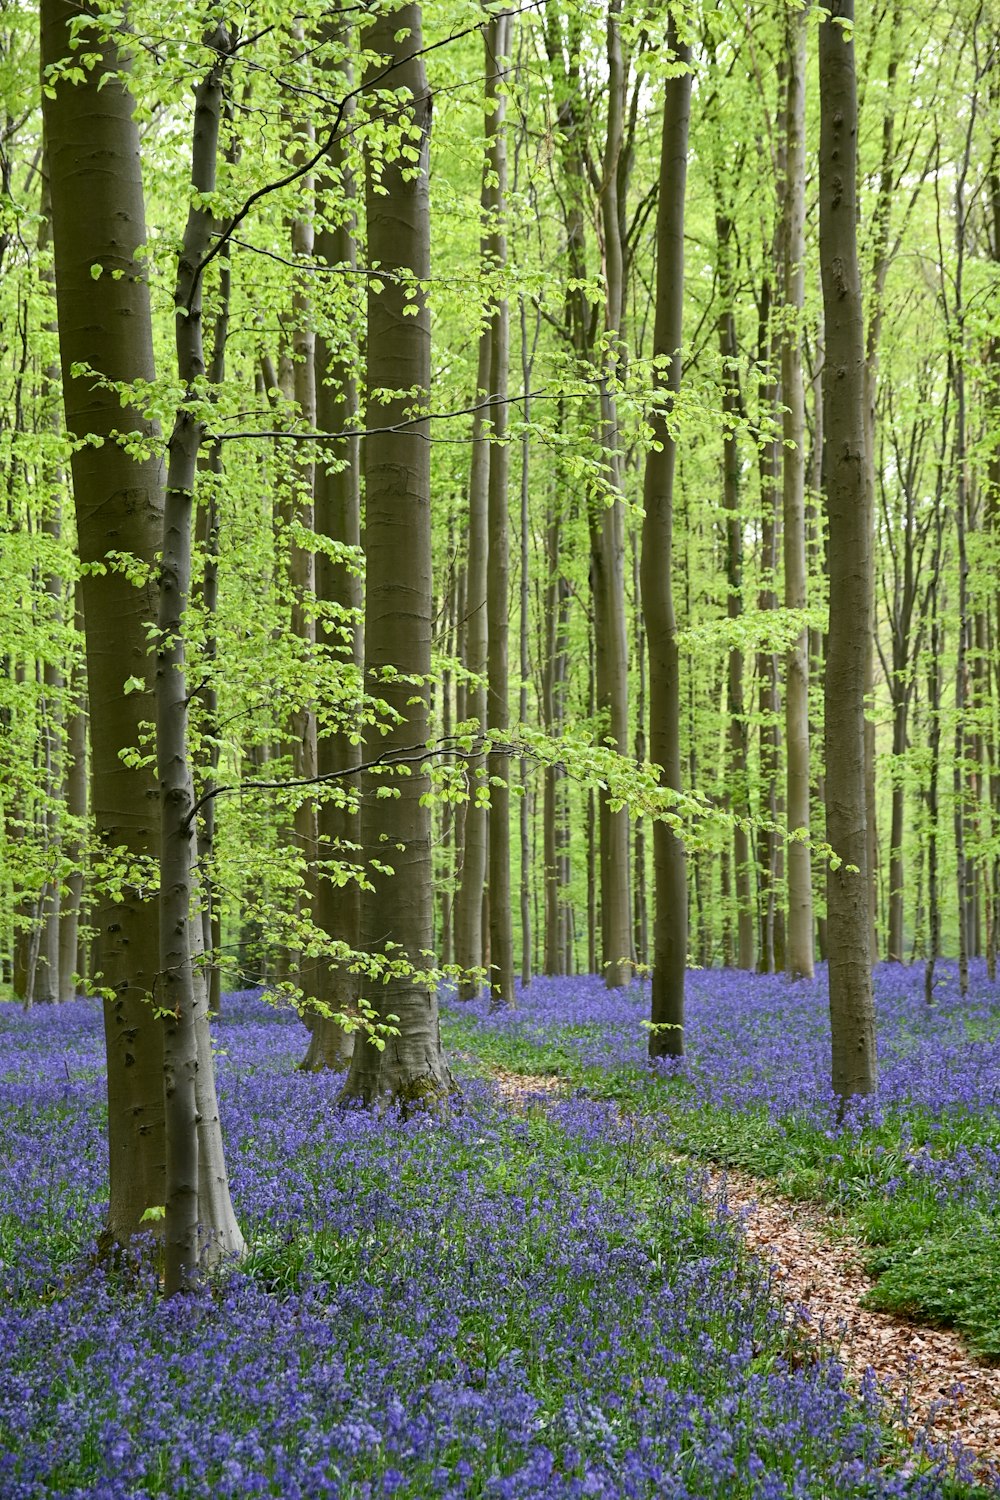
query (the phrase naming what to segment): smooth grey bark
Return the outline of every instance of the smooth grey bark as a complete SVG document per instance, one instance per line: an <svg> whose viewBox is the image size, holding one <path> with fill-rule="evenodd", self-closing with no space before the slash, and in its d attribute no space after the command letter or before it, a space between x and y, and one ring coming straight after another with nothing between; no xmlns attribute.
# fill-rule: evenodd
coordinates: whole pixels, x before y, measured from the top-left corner
<svg viewBox="0 0 1000 1500"><path fill-rule="evenodd" d="M491 297L490 337L491 343L491 443L489 453L487 618L488 656L487 730L491 739L505 739L509 728L509 534L508 489L509 449L505 442L508 420L507 398L509 370L509 302L504 295ZM489 863L490 993L493 1006L511 1006L514 1002L514 964L510 859L510 761L505 752L490 753ZM505 118L506 97L497 87L500 63L509 53L509 17L492 15L485 36L488 111L486 124L487 156L491 195L488 250L492 273L502 275L506 267L507 153Z"/></svg>
<svg viewBox="0 0 1000 1500"><path fill-rule="evenodd" d="M525 427L521 443L520 505L519 524L519 662L520 676L518 709L520 724L526 724L528 716L528 689L530 666L530 435L531 408L530 387L533 364L533 349L529 349L525 297L520 293L519 303L522 365L523 416ZM520 863L521 967L520 978L523 989L530 985L533 969L532 908L531 900L533 860L531 846L531 829L534 801L527 757L521 757L519 768L521 789L519 823ZM536 315L536 341L540 321Z"/></svg>
<svg viewBox="0 0 1000 1500"><path fill-rule="evenodd" d="M824 494L824 447L822 373L825 358L822 325L817 331L816 345L809 382L812 399L812 451L810 457L810 503L808 509L809 542L814 570L828 579L829 571L827 539L821 534L818 499ZM812 806L814 830L818 838L825 838L826 820L826 784L825 771L821 764L817 769ZM815 627L809 633L810 670L818 680L825 679L826 633ZM820 961L828 959L827 916L816 912L816 942ZM811 739L818 742L822 737L822 718L816 716L810 726Z"/></svg>
<svg viewBox="0 0 1000 1500"><path fill-rule="evenodd" d="M79 963L79 932L84 883L83 856L83 833L87 810L87 734L86 681L83 663L79 661L73 665L70 681L70 702L66 730L65 799L68 827L63 845L68 871L61 907L59 941L59 997L64 1000L73 998L85 976ZM85 635L81 590L78 582L75 590L74 609L79 636Z"/></svg>
<svg viewBox="0 0 1000 1500"><path fill-rule="evenodd" d="M85 572L82 582L91 724L92 809L99 855L123 848L130 869L119 896L95 886L94 921L99 933L108 1075L110 1199L105 1238L123 1244L138 1231L145 1210L164 1204L162 1029L149 1006L158 967L158 909L147 893L158 846L155 779L151 771L126 768L118 751L140 743L142 722L153 718L150 691L125 693L126 679L150 680L145 628L155 617L154 557L162 536L163 478L159 457L135 458L109 436L115 430L155 439L155 429L142 413L87 376L72 374L75 365L91 367L112 381L152 381L154 374L148 282L135 252L147 240L134 103L121 77L125 63L113 43L88 23L89 12L69 0L43 0L40 9L42 70L70 57L72 30L98 61L75 83L55 79L42 101L51 188L57 305L66 423L78 443L71 458L79 550L83 564L102 564L109 549L130 554L149 570L147 581L137 588L118 569ZM90 269L97 264L104 272L96 282Z"/></svg>
<svg viewBox="0 0 1000 1500"><path fill-rule="evenodd" d="M65 754L65 729L63 703L64 678L61 663L46 660L41 672L42 695L39 701L40 725L39 757L43 798L39 827L49 872L39 906L39 922L33 980L34 999L41 1003L52 1003L62 998L59 989L59 936L62 896L59 870L62 862L63 821L61 808ZM58 626L63 621L65 585L58 575L51 573L45 577L46 613L49 621ZM61 533L61 511L57 500L41 518L42 533L57 541ZM53 367L44 373L45 386L55 387L58 371ZM55 472L48 476L57 496L61 487L61 474Z"/></svg>
<svg viewBox="0 0 1000 1500"><path fill-rule="evenodd" d="M806 555L805 478L805 399L801 349L801 326L805 297L805 116L807 8L786 13L786 88L785 173L782 235L785 319L781 348L783 420L783 531L785 607L793 611L806 609L808 578ZM788 906L785 969L792 979L814 977L811 855L808 840L810 828L810 780L808 632L804 623L786 656L785 691L786 763L786 820L792 837L787 850L787 886Z"/></svg>
<svg viewBox="0 0 1000 1500"><path fill-rule="evenodd" d="M178 408L169 442L160 568L156 689L157 762L161 818L159 925L160 946L159 1005L164 1012L165 1190L164 1281L167 1296L190 1289L205 1265L225 1254L240 1254L245 1246L231 1206L215 1098L214 1069L207 1029L207 991L196 966L202 951L201 920L191 917L196 888L194 872L195 802L189 742L185 628L192 576L191 559L193 507L203 423L192 408L206 370L202 326L202 261L210 246L215 221L203 204L215 191L223 80L231 40L221 24L207 43L216 56L195 90L190 206L179 258L175 294L175 338L178 374L184 386L184 402ZM212 1187L202 1195L202 1180L207 1176Z"/></svg>
<svg viewBox="0 0 1000 1500"><path fill-rule="evenodd" d="M723 437L723 502L726 514L727 617L735 623L742 613L742 525L740 517L740 452L736 428L744 412L737 365L738 352L735 316L731 240L735 226L717 198L716 216L717 270L721 305L718 320L719 349L722 360L722 403L727 419ZM731 805L738 818L733 831L733 857L737 923L737 963L740 968L753 970L756 961L752 888L752 867L749 840L748 734L744 698L744 654L736 643L729 647L727 667L728 759Z"/></svg>
<svg viewBox="0 0 1000 1500"><path fill-rule="evenodd" d="M895 182L895 88L900 59L903 15L903 0L894 0L890 26L890 45L886 76L887 102L882 121L882 147L878 190L875 209L868 324L866 334L865 390L864 408L869 517L874 526L875 504L875 428L880 344L884 313L884 291L891 260L890 233ZM879 927L876 877L879 855L876 816L875 724L872 710L875 653L879 642L875 595L873 590L869 648L866 663L865 691L868 708L865 727L865 757L866 797L869 810L868 834L870 903L872 932L871 955L873 964L877 960ZM895 861L898 872L902 848L894 842L890 830L890 892L895 889L893 866ZM888 933L889 958L893 956L893 933ZM903 897L900 889L897 908Z"/></svg>
<svg viewBox="0 0 1000 1500"><path fill-rule="evenodd" d="M644 479L644 514L640 576L649 655L650 717L650 755L666 788L681 791L679 666L672 582L672 533L676 447L667 418L680 390L684 259L684 216L691 91L688 45L678 39L672 15L666 43L686 71L665 81L656 230L656 304L653 351L659 362L650 428L656 445L647 455ZM684 980L687 944L687 888L684 845L678 835L661 819L654 821L654 928L650 1057L681 1056L684 1049Z"/></svg>
<svg viewBox="0 0 1000 1500"><path fill-rule="evenodd" d="M925 789L927 828L926 836L928 933L924 975L924 999L927 1006L935 1005L934 984L936 962L941 950L941 924L938 862L940 825L939 792L941 728L941 659L944 643L940 615L937 567L942 555L943 521L939 510L936 520L936 546L928 606L931 620L929 636L930 651L927 666L927 685L928 745L930 756L928 783Z"/></svg>
<svg viewBox="0 0 1000 1500"><path fill-rule="evenodd" d="M920 655L927 620L930 582L923 566L934 514L921 515L919 503L924 447L932 419L929 404L922 403L907 432L898 433L892 401L888 399L884 415L895 473L894 485L902 494L901 513L891 507L885 478L887 458L877 466L884 532L889 542L889 559L882 572L884 609L889 627L888 656L878 644L892 707L892 770L888 913L886 958L892 962L904 962L904 854L906 789L903 760L908 747L910 711L917 680L914 667Z"/></svg>
<svg viewBox="0 0 1000 1500"><path fill-rule="evenodd" d="M410 766L411 775L394 778L395 797L378 797L387 780L368 771L362 781L361 841L372 888L361 893L361 948L373 955L403 961L404 971L372 987L370 998L381 1022L394 1013L399 1034L386 1039L384 1052L359 1039L342 1096L368 1104L381 1096L398 1100L406 1108L442 1106L454 1086L441 1047L436 989L426 976L433 942L433 868L430 807L424 805L430 779L421 766ZM400 422L428 401L431 374L429 310L423 286L430 271L429 162L431 104L422 57L421 7L413 2L376 18L366 42L380 60L368 74L398 92L400 116L418 153L417 162L388 161L382 166L378 193L370 159L365 183L369 258L388 273L380 288L368 281L367 373L369 396L403 390L378 408L386 426ZM368 747L379 753L426 742L430 732L427 682L430 674L433 599L431 556L430 459L427 424L417 423L400 432L370 433L365 442L366 516L365 662L372 689L400 715L384 735L369 736ZM372 860L392 867L391 876L371 865Z"/></svg>
<svg viewBox="0 0 1000 1500"><path fill-rule="evenodd" d="M954 436L955 510L958 563L958 615L955 676L955 718L953 768L953 821L956 864L959 978L960 995L964 998L968 992L970 952L974 949L974 928L971 920L974 903L974 872L966 848L966 823L969 816L966 761L968 670L970 631L967 534L970 527L966 371L966 312L964 287L967 223L966 190L979 97L978 90L973 94L966 129L964 150L956 180L954 229L956 257L950 313L942 275L941 298L952 335L948 352L949 382L955 398L955 427Z"/></svg>
<svg viewBox="0 0 1000 1500"><path fill-rule="evenodd" d="M625 530L621 448L615 384L624 377L625 351L624 337L625 261L622 231L624 183L622 179L627 73L621 34L621 0L609 0L606 31L607 85L607 123L599 195L605 288L604 331L608 347L601 382L601 438L611 502L598 500L599 512L591 508L591 580L594 599L598 711L608 715L608 742L623 755L627 754L629 725L628 646L625 607ZM599 791L601 828L602 970L608 988L620 988L630 981L634 962L629 863L629 809L613 809L608 791Z"/></svg>
<svg viewBox="0 0 1000 1500"><path fill-rule="evenodd" d="M819 177L821 262L826 346L823 386L830 571L830 624L825 686L825 752L827 783L827 837L838 865L828 872L828 938L833 1090L841 1101L876 1090L877 1072L872 981L864 734L865 712L864 687L873 583L872 554L865 457L865 350L856 225L857 103L853 38L837 22L853 27L853 0L833 0L829 15L819 29L820 135Z"/></svg>
<svg viewBox="0 0 1000 1500"><path fill-rule="evenodd" d="M468 540L464 624L464 664L468 674L464 718L475 721L480 733L487 725L489 500L491 459L488 414L482 409L474 411L468 497ZM464 811L463 853L460 884L456 895L455 928L456 961L463 972L458 989L459 999L474 999L481 989L481 978L472 976L484 966L486 938L483 923L483 891L487 880L488 810L477 797L488 774L485 756L477 756L468 765L469 799ZM475 404L486 402L492 387L493 331L491 319L480 329ZM483 220L480 247L481 276L489 275L489 220L493 198L489 153L484 153L481 207ZM486 59L487 86L496 94L496 63L489 55Z"/></svg>
<svg viewBox="0 0 1000 1500"><path fill-rule="evenodd" d="M459 570L457 566L453 517L448 518L448 572L440 606L446 662L441 679L441 717L442 739L445 744L450 743L456 720L454 713L455 682L450 662L455 658L458 620ZM439 954L441 967L447 970L453 963L453 892L455 807L449 799L440 807L438 843L442 876L438 883L440 910L440 931Z"/></svg>
<svg viewBox="0 0 1000 1500"><path fill-rule="evenodd" d="M783 843L777 831L781 821L781 701L778 653L763 648L757 652L758 701L760 718L758 814L762 821L758 832L759 928L757 971L765 973L781 972L784 952L783 911L779 898ZM782 529L781 473L782 453L780 440L762 431L758 439L758 467L761 502L760 581L757 609L770 612L778 607L777 585ZM780 427L780 345L770 268L764 272L758 303L758 400L762 421ZM780 224L771 247L771 263L780 261ZM783 144L779 156L779 173L784 174Z"/></svg>
<svg viewBox="0 0 1000 1500"><path fill-rule="evenodd" d="M296 447L285 519L289 527L288 564L291 599L291 632L298 642L308 670L316 661L316 555L307 538L315 527L315 452L312 443ZM317 399L315 317L307 274L293 282L292 311L292 393L297 414L307 430L316 431ZM317 893L318 814L316 796L301 793L294 809L294 845L305 868L300 906L314 915ZM294 779L303 782L314 780L318 771L316 704L311 694L297 702L291 715L290 732ZM299 179L300 207L289 225L292 259L307 266L313 258L315 235L315 177L310 173ZM291 159L296 167L314 152L315 127L311 119L294 114L287 120L296 137ZM305 954L299 954L295 979L307 1002L321 997L313 993L318 976L316 966ZM304 29L297 23L292 29L292 39L305 55Z"/></svg>
<svg viewBox="0 0 1000 1500"><path fill-rule="evenodd" d="M637 682L636 703L635 760L640 769L645 765L647 756L646 722L647 718L646 663L646 637L641 602L640 559L641 542L638 533L633 532L633 574L635 653ZM637 964L644 969L648 962L648 918L646 852L646 821L641 815L634 820L633 854L634 864L633 886L634 896L634 941Z"/></svg>
<svg viewBox="0 0 1000 1500"><path fill-rule="evenodd" d="M363 584L356 565L336 561L321 550L316 557L315 578L318 605L334 607L325 627L326 647L334 652L349 686L335 723L318 736L317 773L322 777L361 763L361 747L350 733L351 702L361 695L363 666ZM309 988L334 1014L313 1016L308 1047L301 1066L306 1071L347 1068L353 1052L353 1037L335 1017L353 1014L357 1003L360 980L343 958L330 956L318 958ZM360 465L359 438L343 439L331 452L321 455L314 476L315 527L317 534L360 551ZM315 236L315 256L320 264L351 269L357 265L356 226L356 188L348 157L347 137L338 132L319 182L320 226ZM318 333L315 346L317 422L321 431L343 432L356 423L358 406L352 351L340 357L324 332ZM355 861L360 837L360 812L353 785L322 798L317 809L318 861ZM360 947L360 888L355 879L340 887L320 868L316 888L314 920L332 943L352 951ZM354 81L349 61L345 61L329 74L338 89L348 93ZM329 44L346 39L345 27L334 22L327 37ZM348 105L344 122L349 125L351 110Z"/></svg>
<svg viewBox="0 0 1000 1500"><path fill-rule="evenodd" d="M549 498L545 532L546 581L543 596L544 642L541 701L543 721L548 732L555 738L561 733L564 717L566 680L568 667L567 636L570 598L569 585L562 572L562 536L561 495ZM562 862L567 843L564 837L565 780L561 767L547 765L543 774L544 972L551 977L565 973L565 904L562 893L565 887L565 873Z"/></svg>
<svg viewBox="0 0 1000 1500"><path fill-rule="evenodd" d="M990 448L987 470L986 527L995 548L1000 540L1000 331L990 338L988 352L991 374L990 425L995 437ZM1000 124L993 135L988 175L989 207L989 247L995 275L1000 261ZM987 971L990 982L995 982L997 967L997 951L1000 940L1000 849L993 856L990 873L991 897L988 906L987 941ZM993 669L988 682L994 706L1000 697L1000 594L995 587L986 607L988 615L987 635ZM990 746L991 758L989 789L993 832L997 830L997 819L1000 815L1000 726L995 714ZM994 120L1000 121L1000 82L994 76L989 95Z"/></svg>
<svg viewBox="0 0 1000 1500"><path fill-rule="evenodd" d="M596 706L608 723L607 741L626 754L628 741L628 648L624 604L624 521L621 494L621 446L613 386L623 364L624 273L623 204L627 186L629 155L623 149L626 70L622 47L619 3L609 6L607 26L608 122L598 187L605 286L604 321L610 344L610 361L598 370L597 339L601 307L588 301L585 204L588 163L581 107L585 94L582 66L582 19L573 7L565 11L565 37L558 5L545 5L545 45L557 94L558 139L564 186L564 223L570 283L565 302L565 332L580 368L589 377L600 375L600 445L607 457L606 489L613 498L610 505L595 497L588 506L596 679ZM631 977L633 960L629 885L628 818L625 808L613 813L608 795L602 788L599 797L601 964L608 986L619 987ZM594 940L594 923L589 919L588 945Z"/></svg>
<svg viewBox="0 0 1000 1500"><path fill-rule="evenodd" d="M204 449L199 452L200 487L206 491L195 525L204 554L200 601L205 617L205 641L203 651L205 680L198 695L203 743L199 772L202 783L210 789L217 783L220 751L218 716L218 693L215 676L218 655L216 630L219 590L219 527L223 472L222 444L214 440L203 463ZM217 1015L221 1008L221 906L215 890L214 867L216 820L216 800L211 796L202 805L197 830L197 856L202 906L203 945L206 958L204 969L210 1015ZM211 389L218 390L224 380L231 297L231 268L228 261L221 258L211 358L208 372Z"/></svg>

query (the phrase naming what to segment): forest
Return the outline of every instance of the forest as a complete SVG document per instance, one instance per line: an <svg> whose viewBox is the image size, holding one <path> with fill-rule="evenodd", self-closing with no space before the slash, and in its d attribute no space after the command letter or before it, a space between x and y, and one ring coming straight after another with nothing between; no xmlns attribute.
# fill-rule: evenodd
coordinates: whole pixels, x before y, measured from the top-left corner
<svg viewBox="0 0 1000 1500"><path fill-rule="evenodd" d="M0 0L0 1500L653 1497L984 1497L1000 1491L1000 17L995 1L643 0Z"/></svg>

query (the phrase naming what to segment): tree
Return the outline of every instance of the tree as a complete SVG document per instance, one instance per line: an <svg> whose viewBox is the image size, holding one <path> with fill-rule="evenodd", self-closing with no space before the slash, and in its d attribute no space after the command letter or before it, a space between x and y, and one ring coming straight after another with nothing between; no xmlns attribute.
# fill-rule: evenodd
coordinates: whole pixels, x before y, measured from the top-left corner
<svg viewBox="0 0 1000 1500"><path fill-rule="evenodd" d="M807 9L787 12L787 98L783 236L785 323L781 345L784 455L783 460L783 532L786 608L803 612L807 602L805 498L805 401L800 344L805 277L805 94ZM813 977L813 917L811 861L808 840L810 821L810 770L808 668L808 631L803 622L786 657L785 712L787 758L786 805L788 827L793 837L788 847L788 916L785 967L792 978Z"/></svg>
<svg viewBox="0 0 1000 1500"><path fill-rule="evenodd" d="M367 41L380 61L371 64L366 78L399 128L407 153L382 162L367 153L366 194L369 258L384 273L383 281L369 280L367 366L369 403L377 403L383 426L365 439L366 523L365 659L367 679L388 707L388 728L365 741L374 753L427 743L432 619L430 456L425 422L413 422L396 432L387 429L425 411L430 387L430 321L425 289L430 267L428 171L432 104L422 57L421 7L413 2L376 16ZM436 990L428 975L433 941L433 874L428 772L421 765L405 767L392 785L375 771L364 773L360 839L371 877L360 902L362 949L385 960L386 968L374 1002L380 1022L399 1026L382 1051L370 1042L355 1047L343 1097L368 1103L386 1094L409 1107L431 1107L444 1103L453 1083L441 1048Z"/></svg>
<svg viewBox="0 0 1000 1500"><path fill-rule="evenodd" d="M667 33L667 49L676 69L665 83L656 232L656 308L653 347L657 366L657 384L651 422L653 445L646 457L641 572L641 591L649 654L650 755L664 785L676 793L681 791L679 665L672 583L673 510L676 439L669 425L681 384L685 196L691 89L690 45L679 38L672 14ZM687 953L687 892L684 846L677 832L661 818L653 826L654 898L651 1058L683 1054L684 978Z"/></svg>
<svg viewBox="0 0 1000 1500"><path fill-rule="evenodd" d="M492 443L489 451L487 621L488 647L488 685L486 725L490 734L503 741L509 729L509 540L507 414L509 350L509 301L500 290L492 298L490 325L490 398L492 402ZM514 965L510 865L510 766L507 754L503 751L488 756L490 786L489 865L490 990L494 1005L514 1004ZM506 269L507 158L504 94L496 87L502 60L509 55L509 17L493 16L485 33L487 98L492 105L487 121L487 157L491 197L488 247L492 273L500 277Z"/></svg>
<svg viewBox="0 0 1000 1500"><path fill-rule="evenodd" d="M864 688L872 589L872 553L865 460L864 383L865 351L856 225L857 98L853 35L854 0L836 0L818 34L821 126L819 169L820 244L826 347L823 387L830 581L830 621L825 684L825 742L828 840L834 855L827 881L830 1001L833 1088L841 1101L874 1092L877 1077L871 966L864 738Z"/></svg>
<svg viewBox="0 0 1000 1500"><path fill-rule="evenodd" d="M113 1242L124 1243L139 1230L145 1211L164 1204L163 1037L149 1000L156 986L159 939L155 888L157 787L151 770L128 767L121 758L143 742L143 725L152 717L146 628L155 617L154 559L162 533L163 477L157 431L135 403L121 404L114 381L125 389L154 379L148 282L136 252L147 240L137 129L118 46L95 12L61 0L46 0L40 8L44 114L52 205L56 292L66 424L73 441L72 472L82 583L90 705L92 804L98 858L112 877L100 883L95 923L99 931L108 1076L110 1197L107 1232ZM75 81L65 74L81 51L94 58Z"/></svg>

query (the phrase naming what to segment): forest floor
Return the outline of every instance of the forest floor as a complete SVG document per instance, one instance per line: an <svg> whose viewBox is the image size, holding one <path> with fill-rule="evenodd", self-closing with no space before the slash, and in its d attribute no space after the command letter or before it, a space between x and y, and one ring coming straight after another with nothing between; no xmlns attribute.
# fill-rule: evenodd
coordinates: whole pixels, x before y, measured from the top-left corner
<svg viewBox="0 0 1000 1500"><path fill-rule="evenodd" d="M806 1337L820 1349L834 1353L858 1388L872 1372L885 1392L906 1396L897 1418L900 1430L973 1450L987 1475L1000 1469L1000 1367L973 1355L964 1339L954 1332L893 1313L879 1312L867 1304L877 1282L866 1269L864 1247L845 1225L844 1217L821 1202L791 1198L777 1191L772 1183L743 1171L700 1163L709 1202L726 1204L740 1221L747 1247L773 1269L775 1289ZM530 1108L536 1101L562 1096L567 1082L558 1076L518 1074L498 1066L490 1072L499 1093L516 1109Z"/></svg>
<svg viewBox="0 0 1000 1500"><path fill-rule="evenodd" d="M835 1352L857 1383L873 1370L908 1430L973 1449L987 1471L1000 1465L1000 1278L997 1166L1000 1162L1000 995L977 967L969 997L961 1002L949 967L940 974L936 1005L929 1010L918 996L923 975L886 964L877 973L883 1081L879 1104L863 1106L841 1129L823 1075L827 1054L824 975L812 986L707 972L692 976L691 1059L649 1071L635 990L609 996L595 980L575 1008L564 1004L571 981L537 981L521 1010L497 1016L479 1007L450 1006L448 1026L452 1046L469 1036L503 1091L515 1099L523 1089L570 1089L617 1101L639 1121L653 1121L658 1149L701 1165L710 1196L724 1198L743 1223L747 1246L774 1266L775 1286L809 1337Z"/></svg>
<svg viewBox="0 0 1000 1500"><path fill-rule="evenodd" d="M183 1304L160 1299L155 1265L138 1259L131 1276L87 1263L107 1200L101 1013L94 1002L0 1012L0 1489L3 1500L461 1500L968 1500L1000 1490L967 1449L934 1441L952 1430L939 1417L907 1447L898 1434L912 1373L880 1386L887 1364L857 1350L868 1370L854 1383L833 1350L849 1311L817 1312L812 1337L794 1306L808 1295L753 1250L754 1223L774 1242L776 1213L787 1214L790 1261L825 1285L846 1242L826 1240L817 1198L889 1265L980 1223L986 1245L996 1219L997 1052L991 996L981 989L963 1008L945 994L931 1019L914 1009L899 979L880 980L884 1087L878 1107L838 1128L821 1088L824 987L692 974L688 1062L651 1074L644 1062L646 997L639 988L611 997L597 980L538 981L510 1015L445 1001L443 1028L462 1083L461 1101L445 1121L337 1108L339 1077L298 1072L306 1036L297 1018L250 995L227 997L216 1029L220 1094L233 1196L251 1253ZM960 1312L984 1346L993 1338L988 1286L975 1307L968 1282ZM514 1108L487 1074L529 1074L534 1093ZM955 1300L962 1264L933 1251ZM944 1401L963 1410L949 1371ZM970 1253L967 1274L983 1275L983 1256Z"/></svg>

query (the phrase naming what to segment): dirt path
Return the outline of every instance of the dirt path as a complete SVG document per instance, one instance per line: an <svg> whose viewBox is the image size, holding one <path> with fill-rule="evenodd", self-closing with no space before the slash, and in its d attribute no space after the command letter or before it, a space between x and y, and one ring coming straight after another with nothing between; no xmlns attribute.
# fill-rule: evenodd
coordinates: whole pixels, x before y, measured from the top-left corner
<svg viewBox="0 0 1000 1500"><path fill-rule="evenodd" d="M936 1442L957 1441L974 1451L996 1483L1000 1460L1000 1369L975 1361L960 1336L950 1331L922 1326L861 1305L874 1280L864 1270L860 1246L838 1230L835 1219L819 1205L784 1198L768 1183L736 1170L715 1168L691 1158L678 1158L707 1173L712 1192L743 1220L748 1248L773 1265L777 1292L793 1310L804 1333L837 1355L852 1378L859 1381L869 1366L897 1399L908 1392L910 1433L925 1429ZM512 1073L496 1068L491 1075L501 1095L516 1105L537 1094L564 1095L568 1086L559 1078Z"/></svg>

